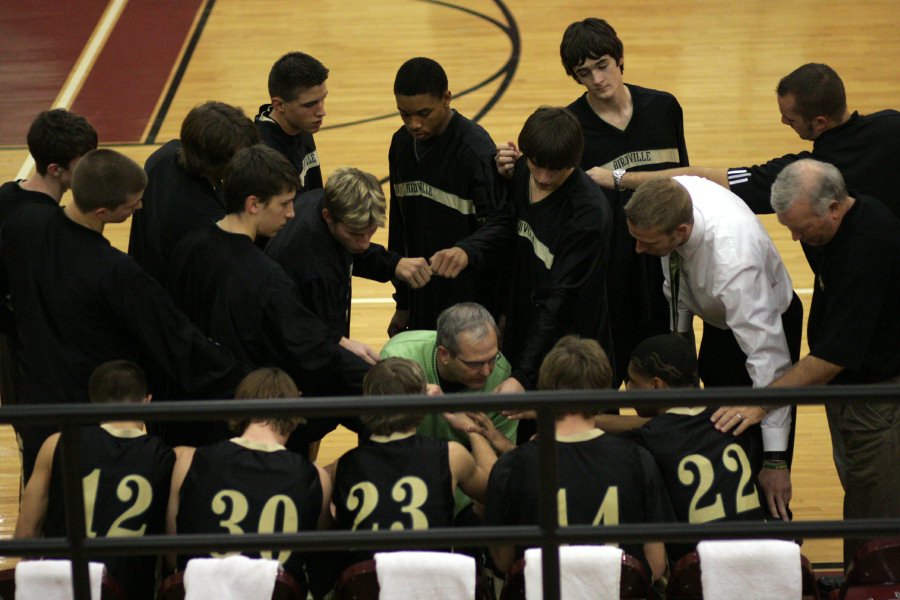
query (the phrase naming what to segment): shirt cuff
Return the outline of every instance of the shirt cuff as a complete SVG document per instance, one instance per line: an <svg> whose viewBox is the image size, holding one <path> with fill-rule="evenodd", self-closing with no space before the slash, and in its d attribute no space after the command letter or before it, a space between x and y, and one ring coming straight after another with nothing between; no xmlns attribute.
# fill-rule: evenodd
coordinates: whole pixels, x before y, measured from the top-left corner
<svg viewBox="0 0 900 600"><path fill-rule="evenodd" d="M771 452L782 452L787 450L790 430L791 418L791 406L783 406L769 412L762 421L761 425L762 429L763 447L764 451Z"/></svg>

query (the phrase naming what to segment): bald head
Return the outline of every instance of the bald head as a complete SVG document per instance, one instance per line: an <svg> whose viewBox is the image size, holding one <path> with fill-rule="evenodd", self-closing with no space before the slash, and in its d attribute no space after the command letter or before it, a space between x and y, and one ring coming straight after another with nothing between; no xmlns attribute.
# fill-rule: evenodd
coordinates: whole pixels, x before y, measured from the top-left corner
<svg viewBox="0 0 900 600"><path fill-rule="evenodd" d="M847 200L848 194L847 187L841 174L837 168L830 164L811 159L803 159L791 163L780 172L772 187L771 194L771 204L776 213L785 213L799 198L807 199L815 213L820 216L824 215L833 202L841 204Z"/></svg>
<svg viewBox="0 0 900 600"><path fill-rule="evenodd" d="M815 247L822 246L830 242L838 231L844 216L853 204L854 200L848 196L847 188L839 171L832 165L809 159L804 159L791 164L780 173L772 187L771 203L779 222L790 230L794 240Z"/></svg>

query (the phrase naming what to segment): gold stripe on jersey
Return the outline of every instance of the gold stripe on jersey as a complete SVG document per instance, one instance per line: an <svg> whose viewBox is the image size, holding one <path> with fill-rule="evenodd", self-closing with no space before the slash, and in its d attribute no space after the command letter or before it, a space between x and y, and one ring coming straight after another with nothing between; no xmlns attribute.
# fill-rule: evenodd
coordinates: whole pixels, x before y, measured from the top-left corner
<svg viewBox="0 0 900 600"><path fill-rule="evenodd" d="M140 437L146 435L146 431L142 429L132 428L120 428L107 423L108 424L101 424L100 427L112 436L122 439L128 439Z"/></svg>
<svg viewBox="0 0 900 600"><path fill-rule="evenodd" d="M387 436L374 434L370 436L370 439L375 442L382 443L387 443L403 439L409 438L416 434L415 430L407 432L395 432Z"/></svg>
<svg viewBox="0 0 900 600"><path fill-rule="evenodd" d="M410 182L399 183L394 185L394 192L397 197L405 197L422 196L448 207L464 215L474 215L475 211L474 200L463 198L435 187L423 181L412 181Z"/></svg>
<svg viewBox="0 0 900 600"><path fill-rule="evenodd" d="M254 450L266 452L274 452L283 450L287 450L284 446L276 443L269 443L250 440L240 437L230 438L231 442L242 447L250 450Z"/></svg>
<svg viewBox="0 0 900 600"><path fill-rule="evenodd" d="M615 158L601 167L608 170L625 169L641 166L671 163L680 163L680 158L678 148L662 148L664 149L643 150L628 152Z"/></svg>
<svg viewBox="0 0 900 600"><path fill-rule="evenodd" d="M529 223L520 219L517 225L517 234L530 242L533 248L535 256L544 263L545 267L549 270L551 269L554 261L554 256L548 247L538 239Z"/></svg>
<svg viewBox="0 0 900 600"><path fill-rule="evenodd" d="M582 432L572 434L564 435L557 434L556 438L558 442L574 443L586 441L598 438L606 433L598 428L592 428L592 429Z"/></svg>
<svg viewBox="0 0 900 600"><path fill-rule="evenodd" d="M701 414L707 408L704 406L698 406L696 407L673 407L667 410L666 409L666 413L689 416L695 416Z"/></svg>
<svg viewBox="0 0 900 600"><path fill-rule="evenodd" d="M300 178L301 186L305 186L305 178L309 170L320 165L319 159L316 149L303 157L302 162L302 169L300 173Z"/></svg>

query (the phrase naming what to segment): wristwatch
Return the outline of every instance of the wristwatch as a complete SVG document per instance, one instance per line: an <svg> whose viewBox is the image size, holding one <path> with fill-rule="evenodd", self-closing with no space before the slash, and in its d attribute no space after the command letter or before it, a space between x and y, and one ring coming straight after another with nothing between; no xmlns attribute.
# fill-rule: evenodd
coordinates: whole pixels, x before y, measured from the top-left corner
<svg viewBox="0 0 900 600"><path fill-rule="evenodd" d="M622 184L622 179L627 170L623 168L619 168L612 171L615 189L619 191L625 191L625 188Z"/></svg>

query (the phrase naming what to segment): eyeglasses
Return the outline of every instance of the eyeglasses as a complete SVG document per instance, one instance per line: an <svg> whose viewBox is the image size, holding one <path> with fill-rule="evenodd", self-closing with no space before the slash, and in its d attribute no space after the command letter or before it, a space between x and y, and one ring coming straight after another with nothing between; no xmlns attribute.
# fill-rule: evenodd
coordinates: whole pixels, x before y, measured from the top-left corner
<svg viewBox="0 0 900 600"><path fill-rule="evenodd" d="M453 355L456 359L467 367L473 370L481 370L484 366L488 366L489 368L493 368L500 356L500 351L494 356L488 360L478 361L469 361L463 360L456 355Z"/></svg>

